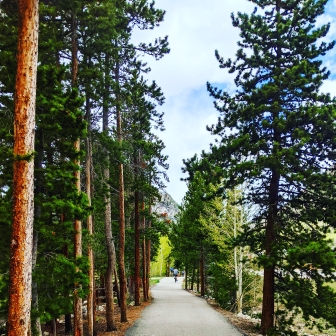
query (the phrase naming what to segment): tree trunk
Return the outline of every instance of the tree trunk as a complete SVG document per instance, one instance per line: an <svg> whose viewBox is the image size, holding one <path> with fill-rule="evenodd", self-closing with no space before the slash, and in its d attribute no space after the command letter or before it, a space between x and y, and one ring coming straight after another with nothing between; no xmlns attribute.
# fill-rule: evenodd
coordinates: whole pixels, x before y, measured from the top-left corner
<svg viewBox="0 0 336 336"><path fill-rule="evenodd" d="M142 273L143 293L143 298L144 302L147 302L148 300L147 287L147 269L146 250L146 242L145 237L144 235L142 242ZM145 221L146 223L146 219L144 215L142 217L142 225L143 233L145 233L146 226ZM144 212L145 208L145 204L143 199L142 204L142 209Z"/></svg>
<svg viewBox="0 0 336 336"><path fill-rule="evenodd" d="M200 267L200 272L201 288L201 296L204 296L205 294L205 284L204 267L204 255L203 246L201 249Z"/></svg>
<svg viewBox="0 0 336 336"><path fill-rule="evenodd" d="M188 288L188 282L187 278L188 272L187 274L188 270L188 268L186 265L185 270L185 290L189 289Z"/></svg>
<svg viewBox="0 0 336 336"><path fill-rule="evenodd" d="M115 331L117 330L114 317L114 309L113 286L113 272L115 267L113 255L114 247L111 222L111 209L110 192L108 191L105 197L105 224L106 244L107 248L108 260L107 268L105 278L106 307L106 319L107 327L106 332ZM104 172L106 182L109 178L109 167Z"/></svg>
<svg viewBox="0 0 336 336"><path fill-rule="evenodd" d="M147 241L146 250L147 268L146 272L147 282L147 286L146 291L147 289L147 296L149 300L149 296L150 278L151 278L150 271L151 253L151 241L149 238ZM149 201L149 214L151 215L152 212L151 201ZM151 226L151 222L149 219L148 224L148 228L150 231Z"/></svg>
<svg viewBox="0 0 336 336"><path fill-rule="evenodd" d="M195 276L195 267L193 267L192 272L191 282L190 286L190 290L194 290Z"/></svg>
<svg viewBox="0 0 336 336"><path fill-rule="evenodd" d="M114 274L115 284L117 296L118 304L119 308L120 306L120 293L118 281L117 270L115 266L114 270Z"/></svg>
<svg viewBox="0 0 336 336"><path fill-rule="evenodd" d="M135 291L135 306L140 306L140 285L139 281L140 267L140 235L139 204L139 192L137 189L135 192L135 202L134 207L135 211L134 220L134 269ZM137 160L137 154L135 154L135 158L134 162L135 166L135 174L137 180L137 173L138 175L137 168L138 163ZM136 188L138 188L137 185Z"/></svg>
<svg viewBox="0 0 336 336"><path fill-rule="evenodd" d="M19 14L20 20L18 41L17 68L15 91L14 130L14 147L13 151L14 157L13 180L13 218L11 239L10 260L9 310L7 323L9 336L19 335L25 336L29 333L31 307L32 281L32 259L34 204L34 162L33 157L34 147L36 84L38 41L38 0L19 0Z"/></svg>
<svg viewBox="0 0 336 336"><path fill-rule="evenodd" d="M274 327L274 275L275 267L274 263L269 267L265 267L264 270L263 297L262 309L261 328L262 335L266 335L268 331ZM267 220L266 231L266 257L272 257L272 251L275 240L275 224L277 213L278 194L279 188L279 182L280 178L279 174L275 171L273 171L272 176L270 188L270 193L269 212Z"/></svg>
<svg viewBox="0 0 336 336"><path fill-rule="evenodd" d="M65 334L70 334L72 331L72 325L71 314L69 313L67 314L65 314Z"/></svg>
<svg viewBox="0 0 336 336"><path fill-rule="evenodd" d="M93 301L94 293L94 259L92 245L90 240L88 245L88 249L89 273L88 271L89 279L89 291L87 299L87 317L88 335L93 336L94 330L94 299ZM86 190L88 201L88 205L91 206L91 175L92 167L91 169L92 161L92 154L90 137L90 133L87 139L86 167ZM93 221L92 214L89 214L87 221L87 228L89 236L92 240L93 234ZM89 129L89 133L90 131L90 109L88 106L89 102L87 100L87 114Z"/></svg>
<svg viewBox="0 0 336 336"><path fill-rule="evenodd" d="M123 164L121 161L118 166L119 174L119 265L120 287L120 300L121 322L127 322L127 316L126 293L126 285L125 264L124 260L125 248L125 221L124 198L124 183L123 168ZM117 98L116 101L117 123L117 136L120 147L122 143L121 113L119 85L119 63L117 60L116 67L116 74L117 90L116 94Z"/></svg>
<svg viewBox="0 0 336 336"><path fill-rule="evenodd" d="M110 177L109 160L109 156L106 150L106 156L107 166L104 170L104 177L106 189L104 200L105 204L105 228L106 242L108 258L108 263L105 276L106 309L106 321L107 327L106 332L115 331L117 330L115 322L114 313L113 281L113 273L116 266L115 263L115 251L113 239L111 217L111 207L110 188L109 181ZM108 117L108 106L109 84L108 78L109 74L109 55L106 55L105 70L105 88L103 106L103 131L108 135L109 128Z"/></svg>
<svg viewBox="0 0 336 336"><path fill-rule="evenodd" d="M77 20L76 16L73 12L71 17L72 41L72 87L77 87L78 78L78 52L77 29ZM77 283L75 284L74 297L74 336L82 336L83 334L82 304L82 299L77 294L79 288ZM74 230L75 234L74 239L74 256L76 259L82 257L82 232L81 221L78 219L74 219ZM78 169L74 171L74 176L76 180L75 185L79 195L81 191L80 180L80 163L79 159L74 160L74 164L78 166ZM80 151L80 139L77 139L74 144L74 148L77 153Z"/></svg>
<svg viewBox="0 0 336 336"><path fill-rule="evenodd" d="M57 321L58 320L54 319L51 321L52 329L52 334L53 336L57 336Z"/></svg>

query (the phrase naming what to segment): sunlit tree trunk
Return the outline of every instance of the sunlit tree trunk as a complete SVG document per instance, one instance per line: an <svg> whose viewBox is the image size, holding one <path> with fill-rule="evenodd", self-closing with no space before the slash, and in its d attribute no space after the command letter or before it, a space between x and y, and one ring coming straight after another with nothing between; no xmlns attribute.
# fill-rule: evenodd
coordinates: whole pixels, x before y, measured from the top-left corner
<svg viewBox="0 0 336 336"><path fill-rule="evenodd" d="M72 12L71 23L72 35L71 33L72 41L72 86L77 88L78 76L78 51L77 28L77 20L76 15ZM82 336L83 334L82 304L82 299L78 295L78 284L75 284L74 299L74 336ZM75 234L74 239L74 254L75 258L80 258L82 255L82 231L81 222L77 217L74 221L74 230ZM79 169L80 163L79 159L75 159L74 164L79 168L74 171L75 183L78 194L81 192L80 179L80 171ZM77 139L74 144L74 148L76 152L80 152L80 139Z"/></svg>
<svg viewBox="0 0 336 336"><path fill-rule="evenodd" d="M29 331L30 322L32 283L32 258L33 236L34 202L34 162L33 158L34 148L36 85L38 42L38 0L19 0L19 28L17 62L17 69L15 89L14 132L14 147L13 152L14 158L13 181L13 217L10 256L10 275L8 319L7 323L9 336L26 336Z"/></svg>

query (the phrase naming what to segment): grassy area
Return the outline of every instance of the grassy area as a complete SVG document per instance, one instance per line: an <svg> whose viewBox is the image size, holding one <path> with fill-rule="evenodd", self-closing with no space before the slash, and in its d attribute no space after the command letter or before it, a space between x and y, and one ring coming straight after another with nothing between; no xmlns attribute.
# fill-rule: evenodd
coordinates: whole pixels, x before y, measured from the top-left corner
<svg viewBox="0 0 336 336"><path fill-rule="evenodd" d="M150 282L150 286L154 285L158 283L159 283L162 278L163 277L151 277Z"/></svg>

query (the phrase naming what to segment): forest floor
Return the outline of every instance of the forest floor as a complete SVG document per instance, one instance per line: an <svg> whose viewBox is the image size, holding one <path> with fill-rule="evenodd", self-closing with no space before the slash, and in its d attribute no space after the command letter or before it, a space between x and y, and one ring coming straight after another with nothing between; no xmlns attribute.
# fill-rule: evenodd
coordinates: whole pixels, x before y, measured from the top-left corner
<svg viewBox="0 0 336 336"><path fill-rule="evenodd" d="M96 328L98 336L124 336L127 329L131 327L141 316L142 311L149 305L150 305L151 301L146 302L141 302L141 306L135 306L129 305L127 311L127 316L128 322L124 323L120 323L120 308L117 306L115 306L115 319L116 323L117 331L111 332L106 332L106 324L105 315L104 304L99 306L96 317ZM57 335L64 335L64 319L60 319L57 323ZM46 336L53 335L51 328L51 326L45 325L42 327L43 335ZM83 321L84 331L84 336L88 335L87 330L87 322L84 317Z"/></svg>

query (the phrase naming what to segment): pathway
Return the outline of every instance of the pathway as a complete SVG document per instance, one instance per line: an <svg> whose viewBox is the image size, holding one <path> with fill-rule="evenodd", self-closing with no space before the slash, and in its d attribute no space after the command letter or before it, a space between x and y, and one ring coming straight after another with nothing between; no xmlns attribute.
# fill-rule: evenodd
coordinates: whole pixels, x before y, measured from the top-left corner
<svg viewBox="0 0 336 336"><path fill-rule="evenodd" d="M153 303L143 311L142 316L126 333L126 336L241 336L242 334L234 327L219 313L209 306L205 300L189 293L181 288L182 277L175 283L173 278L162 278L159 284L155 285L151 290L151 293L154 298Z"/></svg>

